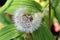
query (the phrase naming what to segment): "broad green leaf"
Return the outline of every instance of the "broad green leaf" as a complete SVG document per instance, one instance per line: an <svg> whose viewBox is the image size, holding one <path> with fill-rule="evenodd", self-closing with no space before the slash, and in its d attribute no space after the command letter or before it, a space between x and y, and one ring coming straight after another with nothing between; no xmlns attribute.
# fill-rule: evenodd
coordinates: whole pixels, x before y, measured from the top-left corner
<svg viewBox="0 0 60 40"><path fill-rule="evenodd" d="M18 36L19 37L12 39L15 40L24 40L24 37Z"/></svg>
<svg viewBox="0 0 60 40"><path fill-rule="evenodd" d="M13 15L16 9L20 8L22 6L28 6L32 9L33 8L37 10L41 11L41 8L43 7L39 6L41 5L36 2L32 0L14 0L10 7L4 12L6 12Z"/></svg>
<svg viewBox="0 0 60 40"><path fill-rule="evenodd" d="M10 4L11 6L12 0L7 0L5 4L1 7L0 8L0 13L3 13L8 7L9 9Z"/></svg>
<svg viewBox="0 0 60 40"><path fill-rule="evenodd" d="M0 15L0 22L4 23L2 22L4 22L2 15Z"/></svg>
<svg viewBox="0 0 60 40"><path fill-rule="evenodd" d="M4 24L5 26L7 23L3 16L1 14L0 16L0 22Z"/></svg>
<svg viewBox="0 0 60 40"><path fill-rule="evenodd" d="M46 24L47 23L43 23L41 27L39 29L32 33L33 37L34 40L56 40L48 28Z"/></svg>
<svg viewBox="0 0 60 40"><path fill-rule="evenodd" d="M0 40L7 40L17 37L19 35L20 35L18 31L16 29L14 25L9 25L5 27L1 30L0 31Z"/></svg>
<svg viewBox="0 0 60 40"><path fill-rule="evenodd" d="M0 37L0 40L6 40L11 39L17 36L18 36L17 31L15 30L13 30L5 34Z"/></svg>
<svg viewBox="0 0 60 40"><path fill-rule="evenodd" d="M0 22L4 23L5 24L12 24L13 23L12 18L11 19L8 15L2 14L0 16Z"/></svg>
<svg viewBox="0 0 60 40"><path fill-rule="evenodd" d="M7 13L8 14L5 13L1 15L3 16L1 17L3 17L5 22L8 24L12 24L13 22L12 15L11 15Z"/></svg>
<svg viewBox="0 0 60 40"><path fill-rule="evenodd" d="M56 10L56 15L55 15L59 22L60 24L60 3L59 3L55 10Z"/></svg>
<svg viewBox="0 0 60 40"><path fill-rule="evenodd" d="M60 8L60 0L52 0L52 4L51 5L53 6L51 6L54 11L54 15L57 19L60 24L60 10L59 12Z"/></svg>
<svg viewBox="0 0 60 40"><path fill-rule="evenodd" d="M59 0L51 0L51 5L56 8L59 2Z"/></svg>

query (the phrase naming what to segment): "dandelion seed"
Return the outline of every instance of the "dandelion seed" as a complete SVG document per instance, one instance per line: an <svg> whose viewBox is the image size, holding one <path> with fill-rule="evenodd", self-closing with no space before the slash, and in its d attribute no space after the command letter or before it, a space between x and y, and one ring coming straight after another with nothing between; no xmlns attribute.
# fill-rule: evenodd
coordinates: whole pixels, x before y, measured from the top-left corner
<svg viewBox="0 0 60 40"><path fill-rule="evenodd" d="M28 7L22 7L18 9L17 9L13 17L14 22L18 30L23 31L21 32L31 33L39 28L41 24L42 20L42 16L40 12L34 13L36 10L35 9L30 12ZM35 11L34 12L34 10L35 10ZM32 15L32 13L33 13L33 14Z"/></svg>

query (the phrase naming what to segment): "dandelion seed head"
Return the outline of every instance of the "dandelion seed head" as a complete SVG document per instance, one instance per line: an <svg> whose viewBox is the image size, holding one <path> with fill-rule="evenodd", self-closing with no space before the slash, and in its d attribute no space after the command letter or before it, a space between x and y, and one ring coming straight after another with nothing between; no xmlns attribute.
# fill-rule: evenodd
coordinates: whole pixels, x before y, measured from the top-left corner
<svg viewBox="0 0 60 40"><path fill-rule="evenodd" d="M23 31L21 32L31 33L36 30L41 26L42 18L42 16L40 12L39 12L32 14L30 14L34 12L33 11L31 12L28 11L29 8L25 7L20 7L22 8L17 9L13 17L14 22L18 30Z"/></svg>

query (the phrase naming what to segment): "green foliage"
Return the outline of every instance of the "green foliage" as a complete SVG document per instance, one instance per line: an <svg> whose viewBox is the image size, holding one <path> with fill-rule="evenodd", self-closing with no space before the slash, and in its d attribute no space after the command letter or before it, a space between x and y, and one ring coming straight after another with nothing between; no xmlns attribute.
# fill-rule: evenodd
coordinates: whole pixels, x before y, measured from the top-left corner
<svg viewBox="0 0 60 40"><path fill-rule="evenodd" d="M36 2L33 0L12 0L14 1L10 0L7 0L6 4L4 4L6 5L1 8L0 9L1 9L0 12L0 20L2 23L6 23L6 27L4 27L4 28L0 30L0 40L53 40L57 40L55 38L50 31L48 22L49 20L48 19L49 17L48 16L44 16L43 19L44 19L42 25L41 23L41 27L37 30L32 33L32 37L30 38L28 38L26 39L25 36L21 36L24 35L25 35L25 33L18 31L14 25L13 26L13 21L10 19L11 18L6 15L4 15L5 13L6 12L11 15L13 15L16 9L17 9L22 6L26 6L32 8L30 9L35 9L41 12L42 14L43 12L41 5ZM8 7L9 7L9 8L8 9Z"/></svg>
<svg viewBox="0 0 60 40"><path fill-rule="evenodd" d="M16 37L17 36L21 34L16 30L16 29L14 25L8 25L1 30L0 31L0 40L9 40Z"/></svg>
<svg viewBox="0 0 60 40"><path fill-rule="evenodd" d="M55 40L54 36L52 35L45 22L44 22L40 28L36 31L33 33L33 36L34 40Z"/></svg>
<svg viewBox="0 0 60 40"><path fill-rule="evenodd" d="M25 6L36 9L37 10L41 11L41 7L42 8L39 4L32 0L14 0L12 4L10 6L5 12L9 12L8 13L13 15L16 10L17 9L21 7L22 5L22 7Z"/></svg>
<svg viewBox="0 0 60 40"><path fill-rule="evenodd" d="M51 7L53 11L53 13L51 13L52 17L50 18L54 18L50 20L54 20L51 22L58 22L60 25L60 0L52 0L51 3ZM56 39L59 40L60 40L60 39ZM52 12L52 11L51 10L51 12ZM60 34L60 33L59 32L59 34ZM56 35L55 34L55 36L56 36ZM59 38L59 37L58 36L58 38Z"/></svg>
<svg viewBox="0 0 60 40"><path fill-rule="evenodd" d="M4 6L0 8L0 14L4 12L8 7L9 9L10 4L11 6L12 0L7 0L7 1Z"/></svg>
<svg viewBox="0 0 60 40"><path fill-rule="evenodd" d="M54 11L54 15L57 19L60 24L60 0L56 1L58 0L52 0L51 6Z"/></svg>

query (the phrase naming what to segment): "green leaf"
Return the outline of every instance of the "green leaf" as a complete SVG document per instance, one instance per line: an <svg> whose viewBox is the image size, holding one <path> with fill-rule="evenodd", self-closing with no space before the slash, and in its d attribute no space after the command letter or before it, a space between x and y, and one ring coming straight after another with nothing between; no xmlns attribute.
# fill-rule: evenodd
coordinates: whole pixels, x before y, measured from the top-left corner
<svg viewBox="0 0 60 40"><path fill-rule="evenodd" d="M12 0L7 0L5 4L0 8L0 13L3 13L8 7L9 9L10 4L11 6Z"/></svg>
<svg viewBox="0 0 60 40"><path fill-rule="evenodd" d="M16 9L20 8L22 6L26 6L31 8L32 10L32 8L37 10L41 11L41 8L43 7L39 6L41 5L36 2L32 0L14 0L10 7L4 12L6 12L13 15Z"/></svg>
<svg viewBox="0 0 60 40"><path fill-rule="evenodd" d="M0 16L0 22L4 23L5 24L12 24L13 23L12 18L11 19L8 15L2 14Z"/></svg>
<svg viewBox="0 0 60 40"><path fill-rule="evenodd" d="M12 15L11 15L7 13L8 14L2 14L3 17L5 22L8 24L12 24L13 22Z"/></svg>
<svg viewBox="0 0 60 40"><path fill-rule="evenodd" d="M15 40L24 40L24 37L19 36L19 37L12 39Z"/></svg>
<svg viewBox="0 0 60 40"><path fill-rule="evenodd" d="M5 27L1 30L0 31L0 40L8 40L16 37L20 34L19 33L16 29L14 25L9 25Z"/></svg>
<svg viewBox="0 0 60 40"><path fill-rule="evenodd" d="M33 37L34 40L56 40L48 28L46 24L47 23L43 23L41 27L39 29L32 33Z"/></svg>
<svg viewBox="0 0 60 40"><path fill-rule="evenodd" d="M51 5L53 6L51 6L54 11L54 15L57 19L60 24L60 10L59 12L60 8L60 0L52 0L52 4Z"/></svg>
<svg viewBox="0 0 60 40"><path fill-rule="evenodd" d="M2 22L4 22L2 15L0 15L0 22L4 23Z"/></svg>
<svg viewBox="0 0 60 40"><path fill-rule="evenodd" d="M60 3L59 3L55 10L56 10L56 15L55 15L59 22L60 24Z"/></svg>
<svg viewBox="0 0 60 40"><path fill-rule="evenodd" d="M51 5L56 8L59 2L59 0L51 0Z"/></svg>

